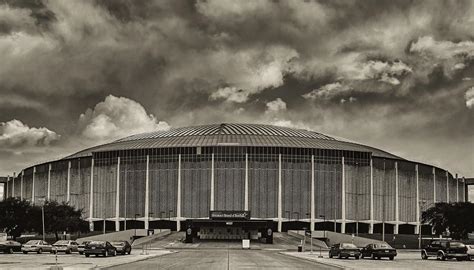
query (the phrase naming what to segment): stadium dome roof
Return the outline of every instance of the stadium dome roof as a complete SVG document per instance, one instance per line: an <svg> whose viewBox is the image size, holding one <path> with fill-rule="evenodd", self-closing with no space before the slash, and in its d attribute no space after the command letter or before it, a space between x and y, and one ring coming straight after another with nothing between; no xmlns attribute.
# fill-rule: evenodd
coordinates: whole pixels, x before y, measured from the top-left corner
<svg viewBox="0 0 474 270"><path fill-rule="evenodd" d="M220 146L252 146L309 148L370 152L374 156L398 159L403 159L385 151L339 138L308 130L258 124L233 124L224 123L220 124L216 124L186 127L172 129L165 131L157 131L129 136L110 143L86 149L70 156L65 159L81 157L91 156L93 152L101 152L122 150L177 147Z"/></svg>

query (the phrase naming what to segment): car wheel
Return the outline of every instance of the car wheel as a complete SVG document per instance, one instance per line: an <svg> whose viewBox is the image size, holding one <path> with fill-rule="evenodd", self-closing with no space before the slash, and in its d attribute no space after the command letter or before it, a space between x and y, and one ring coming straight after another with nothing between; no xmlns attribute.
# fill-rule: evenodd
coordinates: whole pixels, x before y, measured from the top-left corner
<svg viewBox="0 0 474 270"><path fill-rule="evenodd" d="M27 254L29 252L23 251L23 254ZM12 254L13 253L11 249L10 254Z"/></svg>
<svg viewBox="0 0 474 270"><path fill-rule="evenodd" d="M71 250L69 248L67 251L66 249L66 254L71 254Z"/></svg>
<svg viewBox="0 0 474 270"><path fill-rule="evenodd" d="M427 260L428 258L427 254L425 253L427 252L422 251L421 253L421 257L423 260Z"/></svg>
<svg viewBox="0 0 474 270"><path fill-rule="evenodd" d="M392 256L389 257L390 260L394 260L394 257Z"/></svg>
<svg viewBox="0 0 474 270"><path fill-rule="evenodd" d="M85 254L85 257L89 257L90 255L89 254Z"/></svg>
<svg viewBox="0 0 474 270"><path fill-rule="evenodd" d="M113 255L114 256L118 255L117 254L116 250L114 250Z"/></svg>
<svg viewBox="0 0 474 270"><path fill-rule="evenodd" d="M357 260L359 260L360 257L356 255L354 258Z"/></svg>
<svg viewBox="0 0 474 270"><path fill-rule="evenodd" d="M338 259L342 259L342 257L340 253L338 255Z"/></svg>
<svg viewBox="0 0 474 270"><path fill-rule="evenodd" d="M13 248L10 248L8 251L9 254L13 254Z"/></svg>
<svg viewBox="0 0 474 270"><path fill-rule="evenodd" d="M374 260L376 259L376 256L373 254L371 254L371 259Z"/></svg>
<svg viewBox="0 0 474 270"><path fill-rule="evenodd" d="M437 260L442 260L442 261L446 260L446 258L443 253L439 252L437 255Z"/></svg>
<svg viewBox="0 0 474 270"><path fill-rule="evenodd" d="M40 248L37 253L40 254L42 254L42 249Z"/></svg>

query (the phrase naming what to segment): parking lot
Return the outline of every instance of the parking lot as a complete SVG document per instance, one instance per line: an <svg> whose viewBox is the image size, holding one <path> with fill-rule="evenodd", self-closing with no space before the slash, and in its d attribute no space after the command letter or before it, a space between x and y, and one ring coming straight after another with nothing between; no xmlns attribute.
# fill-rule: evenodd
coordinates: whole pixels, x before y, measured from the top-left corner
<svg viewBox="0 0 474 270"><path fill-rule="evenodd" d="M89 269L107 267L134 262L169 254L174 252L167 250L152 250L148 251L148 255L142 255L142 250L132 250L131 255L118 255L114 257L96 257L94 256L87 258L83 255L80 255L76 253L70 254L66 254L62 253L57 255L51 254L24 254L20 253L8 254L0 254L0 269L51 269L51 267L59 266L65 269Z"/></svg>
<svg viewBox="0 0 474 270"><path fill-rule="evenodd" d="M380 260L364 259L354 260L356 259L330 259L327 252L323 252L323 258L318 258L319 252L315 252L311 254L308 252L301 253L295 252L281 252L281 254L314 261L325 264L337 266L346 269L426 269L474 269L474 261L457 261L455 260L439 261L434 258L430 258L429 260L422 260L419 252L399 251L397 257L392 261L385 258Z"/></svg>

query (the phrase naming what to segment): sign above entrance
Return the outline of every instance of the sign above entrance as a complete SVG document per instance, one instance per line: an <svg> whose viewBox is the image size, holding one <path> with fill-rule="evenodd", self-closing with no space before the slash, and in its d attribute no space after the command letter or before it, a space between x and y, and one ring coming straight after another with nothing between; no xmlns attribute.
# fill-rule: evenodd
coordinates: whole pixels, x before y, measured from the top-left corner
<svg viewBox="0 0 474 270"><path fill-rule="evenodd" d="M210 211L210 219L219 220L250 220L250 211Z"/></svg>

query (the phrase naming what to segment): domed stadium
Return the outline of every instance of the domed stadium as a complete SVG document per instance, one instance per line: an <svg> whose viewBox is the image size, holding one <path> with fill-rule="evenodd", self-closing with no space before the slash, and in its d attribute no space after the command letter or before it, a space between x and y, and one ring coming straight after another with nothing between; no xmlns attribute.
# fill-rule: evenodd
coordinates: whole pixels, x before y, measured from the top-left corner
<svg viewBox="0 0 474 270"><path fill-rule="evenodd" d="M9 179L6 186L6 197L17 197L35 202L42 198L65 202L83 210L83 217L90 222L91 230L102 230L105 223L107 230L170 228L174 230L184 230L186 220L209 219L212 211L245 211L250 213L249 220L264 220L272 223L277 231L306 228L311 230L324 229L347 233L380 233L383 227L389 233L418 233L421 211L436 202L464 201L465 192L463 182L444 169L407 160L379 149L308 130L255 124L228 124L224 123L180 128L134 135L106 144L87 149L59 160L25 168L20 174Z"/></svg>

